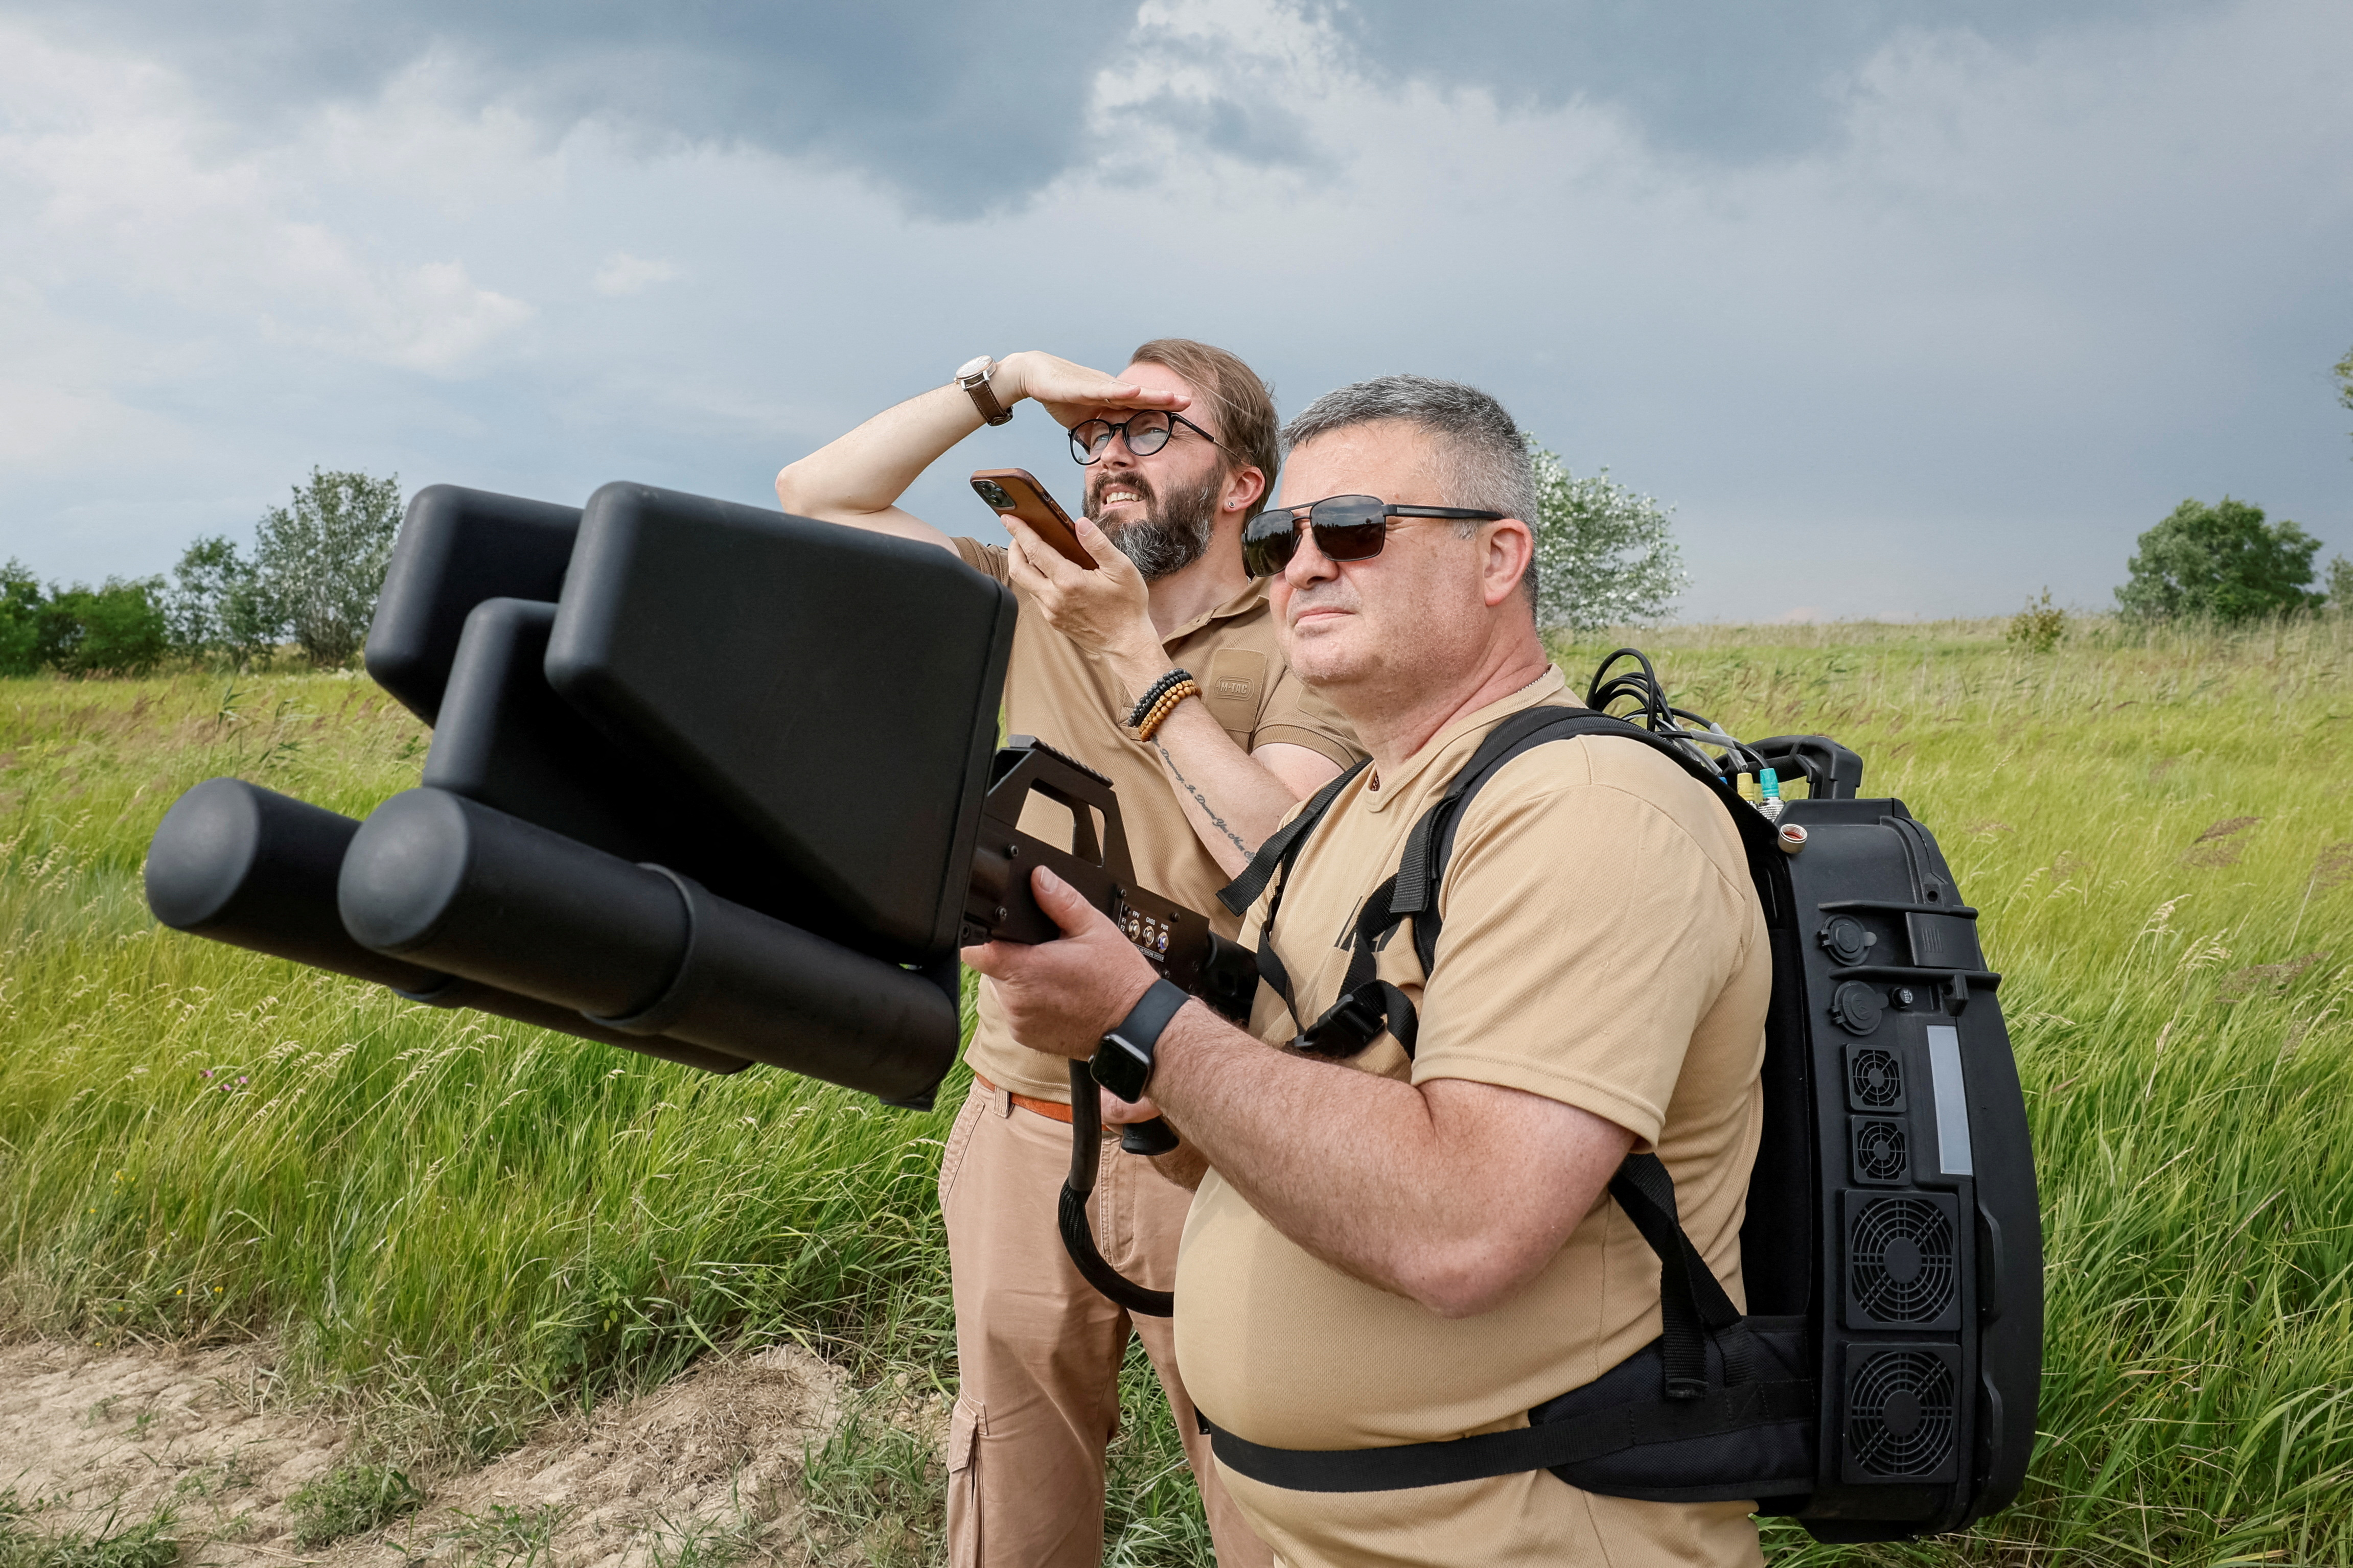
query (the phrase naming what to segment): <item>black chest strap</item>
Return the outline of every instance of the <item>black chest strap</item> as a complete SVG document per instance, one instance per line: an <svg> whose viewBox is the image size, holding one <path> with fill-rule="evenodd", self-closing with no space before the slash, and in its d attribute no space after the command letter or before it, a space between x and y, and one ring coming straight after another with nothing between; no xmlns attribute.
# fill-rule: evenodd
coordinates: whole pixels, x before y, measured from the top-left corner
<svg viewBox="0 0 2353 1568"><path fill-rule="evenodd" d="M1244 915L1271 884L1272 890L1255 956L1260 977L1280 996L1297 1022L1293 984L1269 935L1294 865L1308 840L1345 786L1370 764L1366 758L1340 774L1317 792L1293 818L1263 841L1249 866L1217 895L1222 906L1234 915Z"/></svg>
<svg viewBox="0 0 2353 1568"><path fill-rule="evenodd" d="M1679 1403L1628 1402L1564 1420L1444 1441L1358 1449L1318 1450L1284 1449L1252 1443L1196 1414L1218 1459L1247 1478L1286 1489L1316 1492L1356 1492L1409 1489L1543 1469L1572 1472L1562 1477L1596 1491L1618 1491L1604 1480L1574 1473L1580 1467L1643 1448L1740 1436L1764 1428L1809 1422L1816 1416L1820 1384L1809 1378L1782 1378L1719 1388L1698 1400ZM1794 1485L1811 1478L1800 1467L1792 1466ZM1753 1495L1745 1485L1725 1493L1728 1498Z"/></svg>

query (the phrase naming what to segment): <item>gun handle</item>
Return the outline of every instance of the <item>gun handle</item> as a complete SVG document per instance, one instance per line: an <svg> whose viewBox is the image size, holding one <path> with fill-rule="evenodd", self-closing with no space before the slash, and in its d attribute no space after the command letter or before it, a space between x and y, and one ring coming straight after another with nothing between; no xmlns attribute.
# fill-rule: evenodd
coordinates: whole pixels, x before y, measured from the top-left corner
<svg viewBox="0 0 2353 1568"><path fill-rule="evenodd" d="M1124 1125L1121 1140L1121 1149L1126 1153L1151 1156L1165 1154L1174 1151L1180 1145L1180 1140L1164 1118L1155 1118L1146 1121Z"/></svg>

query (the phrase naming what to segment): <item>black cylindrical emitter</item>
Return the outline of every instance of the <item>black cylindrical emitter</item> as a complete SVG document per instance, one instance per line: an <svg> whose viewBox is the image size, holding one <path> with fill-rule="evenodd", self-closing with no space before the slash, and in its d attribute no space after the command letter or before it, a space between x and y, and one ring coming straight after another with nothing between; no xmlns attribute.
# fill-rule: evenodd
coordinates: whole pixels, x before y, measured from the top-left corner
<svg viewBox="0 0 2353 1568"><path fill-rule="evenodd" d="M677 1041L600 1026L572 1010L379 952L353 940L339 916L337 892L341 867L362 825L356 820L232 777L205 781L183 795L168 811L151 845L143 878L151 910L164 925L385 986L410 1000L438 1007L465 1007L631 1049L716 1073L740 1071L747 1060Z"/></svg>
<svg viewBox="0 0 2353 1568"><path fill-rule="evenodd" d="M957 1005L946 986L711 894L688 878L620 858L439 789L421 788L393 797L363 826L342 866L338 897L343 924L364 945L387 954L579 1011L603 1027L664 1037L807 1074L897 1101L918 1100L944 1075L958 1047Z"/></svg>
<svg viewBox="0 0 2353 1568"><path fill-rule="evenodd" d="M873 1093L886 1102L928 1108L929 1095L955 1059L960 1037L955 965L930 976L882 962L717 896L690 879L660 872L674 883L690 913L689 948L671 984L651 1005L632 1017L600 1020L615 1027L650 1030L736 1052L766 1063Z"/></svg>
<svg viewBox="0 0 2353 1568"><path fill-rule="evenodd" d="M233 777L206 780L185 792L168 810L151 845L143 875L151 911L166 926L407 992L428 991L447 978L430 969L371 950L352 939L338 916L335 899L339 870L360 822Z"/></svg>
<svg viewBox="0 0 2353 1568"><path fill-rule="evenodd" d="M688 941L687 911L672 886L661 875L441 789L417 787L386 800L363 825L343 863L337 891L342 924L358 942L376 952L604 1017L638 1013L658 999L676 973Z"/></svg>

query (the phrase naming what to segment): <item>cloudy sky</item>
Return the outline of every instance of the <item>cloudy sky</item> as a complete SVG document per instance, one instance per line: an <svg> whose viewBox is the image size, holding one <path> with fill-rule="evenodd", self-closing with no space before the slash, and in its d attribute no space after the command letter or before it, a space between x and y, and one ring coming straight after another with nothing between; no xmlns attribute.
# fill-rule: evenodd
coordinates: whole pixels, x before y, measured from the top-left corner
<svg viewBox="0 0 2353 1568"><path fill-rule="evenodd" d="M774 469L978 353L1039 346L1111 369L1144 337L1190 334L1234 347L1269 375L1286 411L1342 381L1409 369L1484 385L1579 472L1600 468L1672 505L1694 577L1689 618L1997 614L2047 584L2063 602L2105 604L2137 534L2186 496L2248 498L2353 555L2353 414L2336 405L2328 367L2353 344L2353 14L2343 0L1825 0L1663 6L1609 0L1212 0L1193 4L548 4L306 0L0 0L0 550L58 579L162 572L197 532L239 535L316 464L574 501L618 477L771 505ZM1052 425L1033 409L945 459L912 502L944 525L991 531L962 474L1018 462L1076 497Z"/></svg>

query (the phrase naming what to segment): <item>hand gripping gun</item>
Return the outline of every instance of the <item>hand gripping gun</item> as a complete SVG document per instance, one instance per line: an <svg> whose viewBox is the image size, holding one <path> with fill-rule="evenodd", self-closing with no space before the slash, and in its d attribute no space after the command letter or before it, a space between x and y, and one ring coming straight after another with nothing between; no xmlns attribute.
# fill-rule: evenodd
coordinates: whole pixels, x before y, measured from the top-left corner
<svg viewBox="0 0 2353 1568"><path fill-rule="evenodd" d="M1060 930L1036 902L1029 879L1042 863L1103 912L1165 976L1234 1021L1246 1022L1259 981L1254 953L1211 931L1206 917L1135 884L1121 815L1109 780L1031 737L1015 735L996 755L974 854L966 914L966 940L1051 941ZM1170 1293L1143 1289L1117 1273L1099 1254L1085 1212L1096 1178L1101 1129L1097 1089L1085 1062L1071 1063L1073 1146L1071 1170L1060 1200L1059 1223L1064 1244L1082 1277L1105 1297L1134 1312L1166 1317L1174 1310ZM1065 851L1019 830L1021 810L1033 792L1067 807L1075 823L1071 850ZM1128 1125L1120 1144L1130 1154L1155 1155L1172 1152L1179 1142L1164 1119ZM1092 818L1098 812L1103 822L1099 841Z"/></svg>

